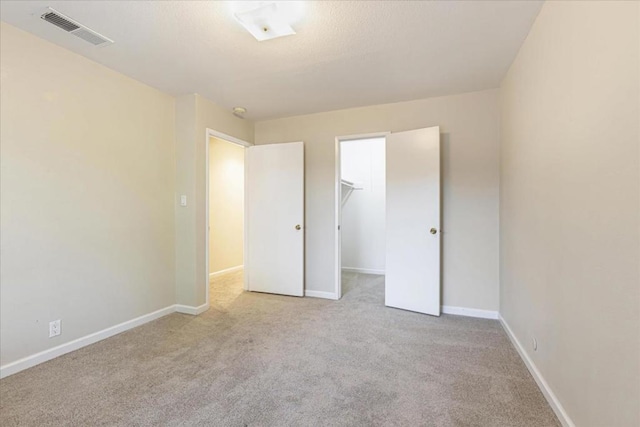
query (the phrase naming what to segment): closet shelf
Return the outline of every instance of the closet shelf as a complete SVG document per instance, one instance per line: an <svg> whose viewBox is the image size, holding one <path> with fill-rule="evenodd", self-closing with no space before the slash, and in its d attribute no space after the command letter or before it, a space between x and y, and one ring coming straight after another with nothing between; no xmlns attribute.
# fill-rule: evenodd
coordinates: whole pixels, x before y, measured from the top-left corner
<svg viewBox="0 0 640 427"><path fill-rule="evenodd" d="M342 179L341 182L341 184L351 189L352 190L362 190L363 188L363 187L353 182L346 180Z"/></svg>

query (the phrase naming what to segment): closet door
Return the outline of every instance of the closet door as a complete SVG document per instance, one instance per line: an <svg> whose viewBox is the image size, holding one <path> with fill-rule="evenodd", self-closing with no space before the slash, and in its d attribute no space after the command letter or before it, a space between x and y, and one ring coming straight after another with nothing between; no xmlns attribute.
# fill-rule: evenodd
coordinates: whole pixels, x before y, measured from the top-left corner
<svg viewBox="0 0 640 427"><path fill-rule="evenodd" d="M304 147L302 142L253 146L247 149L245 180L246 210L246 261L245 272L246 288L251 291L297 296L303 296L304 290L304 155Z"/></svg>
<svg viewBox="0 0 640 427"><path fill-rule="evenodd" d="M386 306L439 316L441 295L440 278L440 150L439 126L391 134L387 137L386 150L386 259L385 302Z"/></svg>

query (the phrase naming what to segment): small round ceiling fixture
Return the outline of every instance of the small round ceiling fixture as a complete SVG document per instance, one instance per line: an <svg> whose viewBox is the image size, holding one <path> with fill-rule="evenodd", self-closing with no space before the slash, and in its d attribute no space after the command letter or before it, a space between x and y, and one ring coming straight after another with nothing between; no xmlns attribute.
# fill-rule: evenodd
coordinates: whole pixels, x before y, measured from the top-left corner
<svg viewBox="0 0 640 427"><path fill-rule="evenodd" d="M244 115L247 111L246 108L242 107L234 107L233 110L233 115L239 118L244 119Z"/></svg>

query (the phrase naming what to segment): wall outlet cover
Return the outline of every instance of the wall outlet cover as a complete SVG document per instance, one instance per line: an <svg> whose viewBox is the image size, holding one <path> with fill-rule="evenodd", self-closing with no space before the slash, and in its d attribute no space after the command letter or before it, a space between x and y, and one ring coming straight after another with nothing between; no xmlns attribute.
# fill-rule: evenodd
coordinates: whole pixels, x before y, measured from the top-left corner
<svg viewBox="0 0 640 427"><path fill-rule="evenodd" d="M53 337L58 336L61 334L61 322L60 320L57 320L49 322L49 338Z"/></svg>

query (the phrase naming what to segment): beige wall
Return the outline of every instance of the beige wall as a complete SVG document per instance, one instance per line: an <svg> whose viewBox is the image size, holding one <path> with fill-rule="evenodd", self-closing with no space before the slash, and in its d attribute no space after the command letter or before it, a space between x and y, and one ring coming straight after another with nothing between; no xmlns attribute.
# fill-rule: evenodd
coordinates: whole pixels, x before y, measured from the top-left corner
<svg viewBox="0 0 640 427"><path fill-rule="evenodd" d="M171 97L48 42L3 23L0 27L1 75L0 149L1 197L0 203L2 268L0 274L1 364L5 364L131 319L174 304L174 191L175 169L174 142L174 101ZM48 339L48 321L62 319L62 336Z"/></svg>
<svg viewBox="0 0 640 427"><path fill-rule="evenodd" d="M254 128L252 122L235 117L228 111L216 105L197 94L181 96L176 99L176 220L175 230L176 246L176 299L178 304L198 307L206 304L206 288L209 282L206 258L206 148L208 141L205 130L208 128L248 142L253 142ZM179 195L187 195L188 206L180 207L178 203Z"/></svg>
<svg viewBox="0 0 640 427"><path fill-rule="evenodd" d="M501 209L501 313L572 421L578 426L640 426L640 250L639 73L639 2L546 2L527 39L503 82L502 90ZM538 350L533 352L531 341L537 338Z"/></svg>
<svg viewBox="0 0 640 427"><path fill-rule="evenodd" d="M209 271L212 273L243 265L244 217L244 147L216 138L210 138L209 153L209 199L210 203L209 216L210 233L209 248Z"/></svg>
<svg viewBox="0 0 640 427"><path fill-rule="evenodd" d="M208 278L205 255L206 167L207 127L247 141L253 141L253 123L238 118L198 95L186 95L176 99L2 22L1 203L1 300L2 365L176 303L192 306L204 305ZM48 339L48 321L62 319L62 336ZM188 207L179 207L179 195L188 195ZM44 79L42 69L49 70Z"/></svg>
<svg viewBox="0 0 640 427"><path fill-rule="evenodd" d="M443 220L443 299L445 305L491 310L498 310L498 278L499 98L497 89L474 93L344 110L259 122L255 124L255 144L297 141L305 141L306 244L305 285L307 289L334 293L334 230L336 226L334 219L335 136L387 131L400 131L440 125L442 134Z"/></svg>

